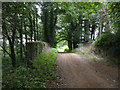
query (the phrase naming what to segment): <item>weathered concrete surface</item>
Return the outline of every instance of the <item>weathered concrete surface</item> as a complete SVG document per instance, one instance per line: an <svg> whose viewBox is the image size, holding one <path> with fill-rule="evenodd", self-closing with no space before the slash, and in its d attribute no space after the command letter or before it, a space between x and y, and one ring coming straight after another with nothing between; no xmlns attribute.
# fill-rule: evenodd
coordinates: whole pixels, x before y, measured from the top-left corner
<svg viewBox="0 0 120 90"><path fill-rule="evenodd" d="M45 46L45 44L44 43L40 41L35 41L37 42L30 42L26 43L27 51L27 59L30 61L35 59L42 51Z"/></svg>
<svg viewBox="0 0 120 90"><path fill-rule="evenodd" d="M40 41L33 41L35 42L30 42L26 43L27 55L27 62L32 62L30 61L35 60L36 56L37 58L43 50L46 51L47 51L51 48L50 47L47 43Z"/></svg>

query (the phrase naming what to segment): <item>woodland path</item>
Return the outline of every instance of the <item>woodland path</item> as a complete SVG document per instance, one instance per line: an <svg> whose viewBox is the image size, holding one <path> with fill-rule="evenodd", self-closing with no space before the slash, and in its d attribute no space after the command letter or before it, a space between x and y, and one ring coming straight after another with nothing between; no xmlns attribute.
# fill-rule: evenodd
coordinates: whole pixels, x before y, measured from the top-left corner
<svg viewBox="0 0 120 90"><path fill-rule="evenodd" d="M59 53L58 57L56 61L57 62L57 66L55 72L57 76L57 87L60 88L117 88L118 86L118 69L117 67L113 67L107 66L104 64L100 62L96 62L81 55L73 53Z"/></svg>

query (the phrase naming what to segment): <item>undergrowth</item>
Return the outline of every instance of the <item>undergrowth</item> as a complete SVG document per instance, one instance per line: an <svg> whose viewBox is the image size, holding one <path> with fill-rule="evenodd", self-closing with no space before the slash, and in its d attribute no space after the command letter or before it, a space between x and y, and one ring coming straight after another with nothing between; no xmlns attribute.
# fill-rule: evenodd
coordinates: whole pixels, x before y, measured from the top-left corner
<svg viewBox="0 0 120 90"><path fill-rule="evenodd" d="M32 69L27 67L21 66L15 69L10 69L7 73L3 73L3 77L2 86L4 88L15 88L13 89L18 88L46 88L46 84L47 80L51 80L55 78L56 77L53 71L54 70L54 66L56 63L56 61L55 61L57 57L58 53L59 52L55 49L53 48L51 49L47 52L43 52L40 54L41 55L37 57L36 60L33 61L33 65L35 68L36 69Z"/></svg>
<svg viewBox="0 0 120 90"><path fill-rule="evenodd" d="M85 50L81 50L79 49L77 50L72 50L71 52L79 54L91 59L97 62L101 61L99 60L95 57L92 55L91 54L91 53Z"/></svg>

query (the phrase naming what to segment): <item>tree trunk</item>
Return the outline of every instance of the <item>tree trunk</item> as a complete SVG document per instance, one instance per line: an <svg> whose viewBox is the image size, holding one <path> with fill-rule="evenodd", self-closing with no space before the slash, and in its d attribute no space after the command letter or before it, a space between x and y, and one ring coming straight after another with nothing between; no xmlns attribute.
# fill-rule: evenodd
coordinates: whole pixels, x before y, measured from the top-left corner
<svg viewBox="0 0 120 90"><path fill-rule="evenodd" d="M103 26L103 20L102 19L104 18L100 17L99 22L99 29L98 36L102 34Z"/></svg>
<svg viewBox="0 0 120 90"><path fill-rule="evenodd" d="M71 21L71 27L68 32L68 45L70 52L73 48L72 47L72 36L73 38L72 33L72 29L73 23Z"/></svg>
<svg viewBox="0 0 120 90"><path fill-rule="evenodd" d="M50 46L54 47L54 24L52 23L54 23L53 19L54 21L53 14L53 7L50 12L50 21L49 28L50 26L49 33L49 38L50 36L49 40L50 42L49 41Z"/></svg>
<svg viewBox="0 0 120 90"><path fill-rule="evenodd" d="M72 49L72 41L70 40L68 40L68 45L70 52Z"/></svg>
<svg viewBox="0 0 120 90"><path fill-rule="evenodd" d="M77 29L73 24L72 29L73 32L74 30L72 37L73 35L73 49L77 48L77 44L78 40L77 42L78 39L77 32L78 34Z"/></svg>
<svg viewBox="0 0 120 90"><path fill-rule="evenodd" d="M35 21L35 15L33 15L33 19L34 29L34 41L36 41L36 27L35 24L36 26Z"/></svg>
<svg viewBox="0 0 120 90"><path fill-rule="evenodd" d="M47 9L43 9L43 24L44 32L43 30L44 35L44 39L48 44L49 42L49 37L48 32L49 34L48 29L48 22L47 24L48 20L48 13Z"/></svg>
<svg viewBox="0 0 120 90"><path fill-rule="evenodd" d="M29 17L30 25L30 39L32 42L33 32L33 25L31 13L29 13Z"/></svg>
<svg viewBox="0 0 120 90"><path fill-rule="evenodd" d="M12 26L11 24L11 28L9 27L7 27L6 23L6 19L5 15L2 19L3 23L2 21L3 27L2 25L3 30L2 31L6 37L8 39L10 48L8 49L10 49L10 53L8 52L7 52L8 51L4 49L9 56L10 56L12 60L12 64L14 68L16 66L16 62L15 51L14 46L16 33L17 25L18 21L17 23L17 15L18 17L17 12L17 5L14 5L13 9L14 7L14 12L13 10L14 14L13 12L14 16L12 18L14 23L13 24ZM11 31L10 35L7 29L9 29L10 30L11 29L10 33ZM9 5L8 6L9 8Z"/></svg>
<svg viewBox="0 0 120 90"><path fill-rule="evenodd" d="M11 50L12 64L14 68L16 66L16 62L15 51L14 47L15 39L16 32L17 22L17 6L13 7L15 8L15 14L13 15L15 15L14 19L14 23L12 33L12 37L10 43L9 41L11 49Z"/></svg>
<svg viewBox="0 0 120 90"><path fill-rule="evenodd" d="M108 33L110 30L110 26L108 13L105 7L103 5L102 7L103 11L105 15L106 25L107 25L106 28L108 29L106 29Z"/></svg>
<svg viewBox="0 0 120 90"><path fill-rule="evenodd" d="M14 44L10 44L11 55L12 61L12 66L15 67L16 65L16 59L14 49Z"/></svg>
<svg viewBox="0 0 120 90"><path fill-rule="evenodd" d="M25 37L25 41L27 44L28 41L27 36L26 23L24 21L24 25ZM26 44L25 51L25 64L27 67L27 46ZM25 18L24 17L24 19L25 19Z"/></svg>
<svg viewBox="0 0 120 90"><path fill-rule="evenodd" d="M89 20L86 19L85 22L85 35L84 33L85 37L85 42L88 42L89 40Z"/></svg>
<svg viewBox="0 0 120 90"><path fill-rule="evenodd" d="M76 41L74 39L73 41L73 49L77 48L78 46Z"/></svg>
<svg viewBox="0 0 120 90"><path fill-rule="evenodd" d="M6 48L5 45L6 47L5 37L3 34L3 48L5 49ZM3 57L5 57L5 52L3 49Z"/></svg>
<svg viewBox="0 0 120 90"><path fill-rule="evenodd" d="M21 22L20 33L20 60L23 60L23 47L22 49L23 45L23 40L22 31L23 33L22 26L22 20L21 18Z"/></svg>
<svg viewBox="0 0 120 90"><path fill-rule="evenodd" d="M37 13L37 9L36 12L36 39L39 40L38 35L39 35L38 26L38 22Z"/></svg>

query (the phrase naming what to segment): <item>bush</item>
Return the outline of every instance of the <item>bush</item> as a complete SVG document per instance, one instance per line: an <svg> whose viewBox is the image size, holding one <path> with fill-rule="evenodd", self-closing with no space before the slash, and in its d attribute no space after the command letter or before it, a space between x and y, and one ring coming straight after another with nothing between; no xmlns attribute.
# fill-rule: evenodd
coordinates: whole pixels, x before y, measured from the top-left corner
<svg viewBox="0 0 120 90"><path fill-rule="evenodd" d="M54 48L53 48L47 52L42 52L40 55L40 57L39 55L35 61L33 61L33 66L39 69L41 69L47 72L48 71L52 71L54 67L54 64L56 64L56 61L55 61L57 57L58 51Z"/></svg>
<svg viewBox="0 0 120 90"><path fill-rule="evenodd" d="M26 67L20 66L20 67L14 70L10 70L10 73L6 76L3 77L3 81L2 84L3 82L2 88L45 88L46 87L44 83L45 82L41 74L39 73L41 72L35 69L31 69Z"/></svg>
<svg viewBox="0 0 120 90"><path fill-rule="evenodd" d="M33 66L37 68L44 76L45 78L51 80L49 79L55 78L54 70L54 66L56 63L56 61L54 60L56 60L58 55L58 51L54 48L51 49L47 52L42 52L38 58L34 61L33 62Z"/></svg>
<svg viewBox="0 0 120 90"><path fill-rule="evenodd" d="M109 48L113 43L112 43L114 39L114 34L109 33L107 34L103 34L99 36L97 41L95 41L95 45L99 47L100 47L105 50Z"/></svg>
<svg viewBox="0 0 120 90"><path fill-rule="evenodd" d="M63 50L65 51L63 52L69 52L69 48L67 48Z"/></svg>
<svg viewBox="0 0 120 90"><path fill-rule="evenodd" d="M106 53L110 56L108 57L111 57L119 59L120 58L119 53L120 55L120 33L116 32L118 33L113 34L109 33L105 34L103 34L99 37L97 41L95 41L95 45L101 49ZM119 61L115 64L120 64L120 61Z"/></svg>

